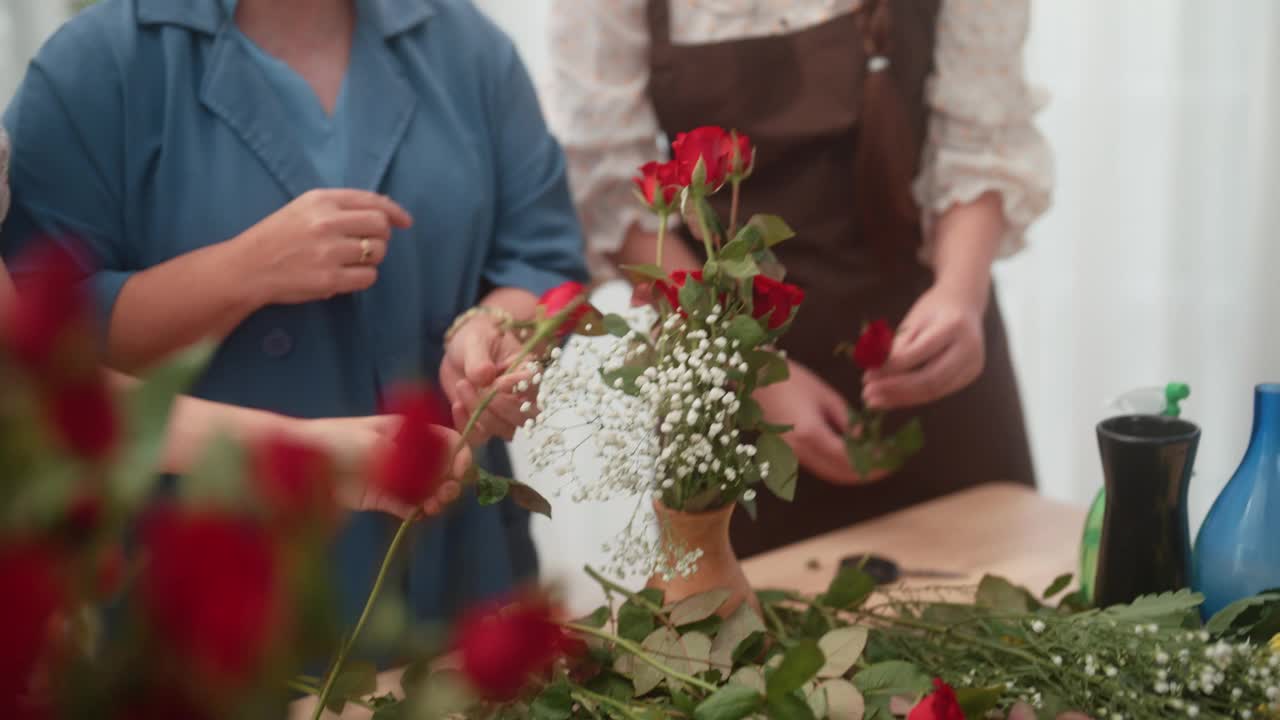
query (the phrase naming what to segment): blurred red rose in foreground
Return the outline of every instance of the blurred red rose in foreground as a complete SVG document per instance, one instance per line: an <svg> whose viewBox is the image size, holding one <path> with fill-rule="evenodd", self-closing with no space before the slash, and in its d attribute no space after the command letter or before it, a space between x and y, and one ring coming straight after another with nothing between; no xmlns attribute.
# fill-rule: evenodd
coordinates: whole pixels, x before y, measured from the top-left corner
<svg viewBox="0 0 1280 720"><path fill-rule="evenodd" d="M275 545L265 528L241 517L210 511L164 508L149 519L143 529L145 560L140 586L143 607L158 639L179 659L191 665L199 680L221 686L239 686L252 681L270 651L275 634L281 627L281 601Z"/></svg>
<svg viewBox="0 0 1280 720"><path fill-rule="evenodd" d="M907 716L907 720L966 720L964 712L959 703L954 689L938 678L934 678L933 682L935 690L919 702Z"/></svg>
<svg viewBox="0 0 1280 720"><path fill-rule="evenodd" d="M402 421L390 443L375 459L371 481L375 488L386 495L409 506L420 506L435 495L447 476L447 465L453 451L448 439L436 430L436 426L450 426L451 420L445 404L435 392L424 386L405 386L394 391L386 407L386 413L401 416Z"/></svg>
<svg viewBox="0 0 1280 720"><path fill-rule="evenodd" d="M456 645L460 658L462 672L476 691L489 700L508 700L514 698L530 679L547 671L557 659L575 653L581 647L556 623L553 608L544 598L528 597L506 605L495 603L473 609L461 619L457 627Z"/></svg>
<svg viewBox="0 0 1280 720"><path fill-rule="evenodd" d="M0 545L0 607L0 618L4 619L5 627L0 645L0 717L27 717L21 701L29 689L33 674L48 649L54 619L66 601L65 588L60 577L61 557L51 546L32 541L8 541Z"/></svg>
<svg viewBox="0 0 1280 720"><path fill-rule="evenodd" d="M252 449L253 480L272 520L292 529L318 524L326 526L337 519L337 507L335 500L336 466L334 459L325 449L285 433L278 432L269 435L255 444Z"/></svg>
<svg viewBox="0 0 1280 720"><path fill-rule="evenodd" d="M881 318L868 324L864 329L853 348L852 355L854 362L864 370L873 370L882 367L889 358L892 348L894 337L894 332L887 322Z"/></svg>

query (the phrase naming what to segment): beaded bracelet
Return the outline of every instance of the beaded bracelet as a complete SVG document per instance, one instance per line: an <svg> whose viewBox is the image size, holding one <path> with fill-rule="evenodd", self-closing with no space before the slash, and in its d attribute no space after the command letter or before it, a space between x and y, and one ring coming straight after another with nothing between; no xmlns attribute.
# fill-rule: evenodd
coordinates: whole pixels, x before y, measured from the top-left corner
<svg viewBox="0 0 1280 720"><path fill-rule="evenodd" d="M505 331L514 325L515 319L509 312L501 308L483 305L479 305L471 308L461 314L454 320L445 333L445 343L449 342L461 329L467 322L479 315L487 315L493 318L498 328Z"/></svg>

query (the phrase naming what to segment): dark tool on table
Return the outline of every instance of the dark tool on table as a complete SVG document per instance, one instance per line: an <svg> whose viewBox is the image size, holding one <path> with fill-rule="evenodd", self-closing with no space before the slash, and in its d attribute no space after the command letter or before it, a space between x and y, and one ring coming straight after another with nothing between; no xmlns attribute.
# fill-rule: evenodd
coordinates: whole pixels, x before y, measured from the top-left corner
<svg viewBox="0 0 1280 720"><path fill-rule="evenodd" d="M845 557L841 561L841 567L854 567L859 568L873 579L879 585L889 584L904 578L929 578L958 580L968 578L966 574L958 572L928 569L901 569L896 562L885 557L873 554L857 554Z"/></svg>

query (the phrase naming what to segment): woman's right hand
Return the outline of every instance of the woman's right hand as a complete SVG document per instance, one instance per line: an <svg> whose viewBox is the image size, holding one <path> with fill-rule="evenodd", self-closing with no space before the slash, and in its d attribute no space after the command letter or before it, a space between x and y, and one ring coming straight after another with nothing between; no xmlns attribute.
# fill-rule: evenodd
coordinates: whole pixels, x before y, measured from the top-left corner
<svg viewBox="0 0 1280 720"><path fill-rule="evenodd" d="M846 452L844 435L849 429L849 407L845 399L832 387L811 371L796 362L788 361L790 377L785 381L755 391L754 398L761 406L765 420L772 424L792 426L791 430L783 435L783 439L792 447L800 463L812 473L833 484L850 485L875 481L885 477L884 473L874 473L869 477L863 477L854 470Z"/></svg>
<svg viewBox="0 0 1280 720"><path fill-rule="evenodd" d="M259 289L263 304L295 304L325 299L369 288L377 280L377 267L385 258L392 228L410 228L413 219L403 208L385 196L354 189L319 189L305 193L230 241L246 277Z"/></svg>

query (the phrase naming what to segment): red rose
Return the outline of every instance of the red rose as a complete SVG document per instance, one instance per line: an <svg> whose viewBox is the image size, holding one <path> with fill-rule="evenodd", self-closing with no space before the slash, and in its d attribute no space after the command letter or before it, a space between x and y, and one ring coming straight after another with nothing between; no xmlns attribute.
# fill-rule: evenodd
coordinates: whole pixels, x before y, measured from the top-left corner
<svg viewBox="0 0 1280 720"><path fill-rule="evenodd" d="M15 278L18 295L8 312L3 326L5 343L22 366L34 375L43 376L49 373L57 360L91 365L93 358L77 358L75 350L93 350L90 324L92 320L90 300L83 282L87 276L86 268L66 245L50 240L37 243L14 264L20 271ZM67 347L68 343L78 341L80 345Z"/></svg>
<svg viewBox="0 0 1280 720"><path fill-rule="evenodd" d="M315 523L327 524L335 518L336 506L334 501L336 468L334 460L326 450L285 433L274 433L256 444L252 450L253 476L258 492L273 519L294 528Z"/></svg>
<svg viewBox="0 0 1280 720"><path fill-rule="evenodd" d="M909 713L906 720L965 720L965 716L956 696L954 689L936 677L933 681L935 691L923 699Z"/></svg>
<svg viewBox="0 0 1280 720"><path fill-rule="evenodd" d="M501 701L510 700L535 676L548 670L557 659L570 651L573 645L560 626L555 623L550 605L540 598L530 598L505 606L492 604L475 609L464 616L457 627L456 644L463 673L475 690L488 699Z"/></svg>
<svg viewBox="0 0 1280 720"><path fill-rule="evenodd" d="M852 354L855 363L864 370L873 370L882 367L888 359L892 349L894 334L892 329L885 320L881 319L872 322L867 325L858 339L853 349Z"/></svg>
<svg viewBox="0 0 1280 720"><path fill-rule="evenodd" d="M147 696L133 698L121 709L112 716L113 720L195 720L204 720L210 717L209 713L198 704L171 689L164 689Z"/></svg>
<svg viewBox="0 0 1280 720"><path fill-rule="evenodd" d="M687 133L680 133L672 145L680 185L694 187L695 191L704 194L715 192L723 185L729 174L733 147L730 135L722 128L711 126L697 128ZM695 185L693 176L700 160L705 168L705 176L701 185Z"/></svg>
<svg viewBox="0 0 1280 720"><path fill-rule="evenodd" d="M95 368L77 379L70 379L48 388L44 393L45 413L56 435L66 448L79 457L90 460L102 460L112 451L121 435L114 398L104 376Z"/></svg>
<svg viewBox="0 0 1280 720"><path fill-rule="evenodd" d="M95 562L94 575L94 587L97 597L104 599L114 598L123 588L127 563L123 548L119 543L113 543L105 547L98 556Z"/></svg>
<svg viewBox="0 0 1280 720"><path fill-rule="evenodd" d="M66 601L64 586L59 576L60 558L51 547L35 542L11 542L0 546L0 594L0 617L4 618L5 628L0 646L0 717L22 717L18 708L27 692L33 675L48 649L54 620Z"/></svg>
<svg viewBox="0 0 1280 720"><path fill-rule="evenodd" d="M554 317L580 298L584 299L575 307L557 328L556 333L558 337L566 336L578 329L583 322L593 315L595 310L584 297L588 289L581 283L573 281L569 281L547 291L539 300L538 304L546 318Z"/></svg>
<svg viewBox="0 0 1280 720"><path fill-rule="evenodd" d="M419 506L435 495L446 476L452 449L447 438L435 430L436 426L448 426L451 420L445 407L437 395L428 388L411 386L398 389L388 402L386 412L401 416L402 421L391 443L375 458L371 483L384 494L409 506Z"/></svg>
<svg viewBox="0 0 1280 720"><path fill-rule="evenodd" d="M744 179L750 175L754 167L755 157L755 151L748 136L734 132L731 136L729 154L729 172L731 176L740 179Z"/></svg>
<svg viewBox="0 0 1280 720"><path fill-rule="evenodd" d="M755 275L753 286L753 316L757 319L767 319L767 328L774 331L790 320L793 310L803 302L805 295L803 290L796 286L778 281L763 275Z"/></svg>
<svg viewBox="0 0 1280 720"><path fill-rule="evenodd" d="M202 680L232 687L253 681L269 652L282 617L274 542L264 528L243 518L213 512L166 508L151 518L142 531L146 560L140 582L142 606L157 638L177 657L199 673Z"/></svg>
<svg viewBox="0 0 1280 720"><path fill-rule="evenodd" d="M666 163L648 162L640 168L640 175L632 179L647 205L655 212L667 212L675 209L675 200L681 188L679 166L673 161Z"/></svg>

